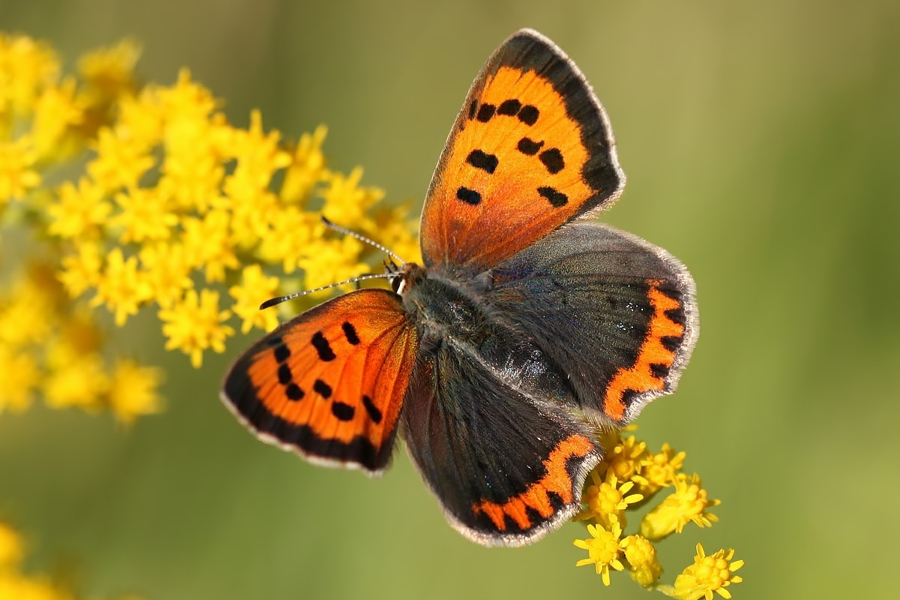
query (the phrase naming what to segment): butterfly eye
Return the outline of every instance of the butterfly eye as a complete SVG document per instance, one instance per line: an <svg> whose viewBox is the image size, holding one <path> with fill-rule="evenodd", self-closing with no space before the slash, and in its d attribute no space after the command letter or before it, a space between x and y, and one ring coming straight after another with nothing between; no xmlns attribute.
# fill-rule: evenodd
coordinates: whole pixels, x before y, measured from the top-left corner
<svg viewBox="0 0 900 600"><path fill-rule="evenodd" d="M389 278L391 287L395 293L401 293L401 289L403 288L403 277L399 276L391 277Z"/></svg>

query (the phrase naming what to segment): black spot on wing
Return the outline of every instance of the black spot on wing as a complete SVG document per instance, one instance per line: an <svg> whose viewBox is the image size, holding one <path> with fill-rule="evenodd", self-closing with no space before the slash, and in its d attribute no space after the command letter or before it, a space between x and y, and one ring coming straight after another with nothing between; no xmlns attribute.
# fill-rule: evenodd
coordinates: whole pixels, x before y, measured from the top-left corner
<svg viewBox="0 0 900 600"><path fill-rule="evenodd" d="M488 122L494 115L496 111L496 106L494 105L485 103L480 106L478 110L476 115L476 119L481 122Z"/></svg>
<svg viewBox="0 0 900 600"><path fill-rule="evenodd" d="M480 193L465 187L460 187L457 191L457 198L462 201L473 206L479 204L482 199Z"/></svg>
<svg viewBox="0 0 900 600"><path fill-rule="evenodd" d="M477 149L470 152L466 160L469 165L482 170L492 175L500 162L496 155L486 153L479 149Z"/></svg>
<svg viewBox="0 0 900 600"><path fill-rule="evenodd" d="M342 329L347 340L351 345L358 345L360 341L354 326L349 322L345 321L342 325Z"/></svg>
<svg viewBox="0 0 900 600"><path fill-rule="evenodd" d="M568 203L568 197L564 194L551 187L544 186L537 189L538 193L543 197L549 201L552 206L558 208L564 206Z"/></svg>
<svg viewBox="0 0 900 600"><path fill-rule="evenodd" d="M368 414L370 418L375 424L379 424L382 420L383 416L382 412L375 406L371 398L367 395L363 395L362 399L364 407Z"/></svg>
<svg viewBox="0 0 900 600"><path fill-rule="evenodd" d="M353 419L355 412L355 410L353 406L335 400L331 405L331 412L336 418L342 421L349 421Z"/></svg>
<svg viewBox="0 0 900 600"><path fill-rule="evenodd" d="M280 384L285 385L291 383L292 379L292 372L287 364L281 364L278 369L277 373L279 382Z"/></svg>
<svg viewBox="0 0 900 600"><path fill-rule="evenodd" d="M317 393L322 397L326 399L330 398L333 392L332 388L326 383L319 379L316 379L313 386L313 390Z"/></svg>
<svg viewBox="0 0 900 600"><path fill-rule="evenodd" d="M283 363L287 361L291 354L290 349L284 344L280 344L282 345L275 346L274 353L274 357L278 363Z"/></svg>
<svg viewBox="0 0 900 600"><path fill-rule="evenodd" d="M544 141L537 142L527 137L523 137L518 143L517 148L523 154L530 156L536 155L544 144Z"/></svg>
<svg viewBox="0 0 900 600"><path fill-rule="evenodd" d="M518 113L522 106L520 101L516 99L510 99L501 103L497 111L498 115L514 116Z"/></svg>
<svg viewBox="0 0 900 600"><path fill-rule="evenodd" d="M537 122L539 115L539 110L534 105L524 105L518 113L518 119L522 122L529 126L533 125Z"/></svg>
<svg viewBox="0 0 900 600"><path fill-rule="evenodd" d="M544 151L539 155L539 159L550 174L554 174L558 173L564 169L564 162L563 157L559 149L555 148L551 148Z"/></svg>
<svg viewBox="0 0 900 600"><path fill-rule="evenodd" d="M681 344L683 340L683 336L664 336L660 338L661 344L668 350L673 353L677 351Z"/></svg>
<svg viewBox="0 0 900 600"><path fill-rule="evenodd" d="M670 369L667 365L660 363L652 363L649 365L652 374L654 378L660 379L664 379L668 374Z"/></svg>
<svg viewBox="0 0 900 600"><path fill-rule="evenodd" d="M317 352L320 360L328 362L334 360L336 356L331 347L328 341L324 336L321 331L314 333L311 342Z"/></svg>
<svg viewBox="0 0 900 600"><path fill-rule="evenodd" d="M291 383L287 385L285 392L288 399L294 401L298 401L302 399L305 395L302 389L294 383Z"/></svg>

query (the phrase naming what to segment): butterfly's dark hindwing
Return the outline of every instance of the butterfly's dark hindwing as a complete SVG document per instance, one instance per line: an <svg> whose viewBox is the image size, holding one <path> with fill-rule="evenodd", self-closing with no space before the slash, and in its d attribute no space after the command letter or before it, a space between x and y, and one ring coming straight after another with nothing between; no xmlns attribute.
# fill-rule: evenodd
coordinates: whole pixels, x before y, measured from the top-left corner
<svg viewBox="0 0 900 600"><path fill-rule="evenodd" d="M698 323L693 280L681 264L668 253L639 238L599 223L580 221L565 226L476 279L474 292L500 320L507 322L539 346L553 364L563 366L580 406L595 418L619 426L633 419L650 399L673 392L680 372L690 355L698 333Z"/></svg>
<svg viewBox="0 0 900 600"><path fill-rule="evenodd" d="M467 537L482 544L517 546L534 541L579 511L581 487L587 474L601 458L590 428L554 405L540 406L496 377L482 364L449 343L440 341L420 351L405 401L402 434L418 470L441 502L449 522Z"/></svg>

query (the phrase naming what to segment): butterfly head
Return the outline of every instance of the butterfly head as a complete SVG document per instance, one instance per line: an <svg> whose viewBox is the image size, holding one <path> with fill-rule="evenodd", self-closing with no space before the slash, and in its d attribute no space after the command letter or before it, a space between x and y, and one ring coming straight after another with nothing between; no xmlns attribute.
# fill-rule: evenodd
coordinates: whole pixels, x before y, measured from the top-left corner
<svg viewBox="0 0 900 600"><path fill-rule="evenodd" d="M427 278L427 273L425 268L415 263L405 263L401 265L397 265L392 259L385 262L385 269L388 276L391 287L394 292L402 296L408 294L411 289L420 282Z"/></svg>

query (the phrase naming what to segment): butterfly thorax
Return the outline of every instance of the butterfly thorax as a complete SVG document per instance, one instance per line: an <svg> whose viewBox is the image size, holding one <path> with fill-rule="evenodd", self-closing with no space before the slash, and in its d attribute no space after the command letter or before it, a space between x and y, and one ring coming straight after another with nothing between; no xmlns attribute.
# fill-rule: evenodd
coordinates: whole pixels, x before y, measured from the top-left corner
<svg viewBox="0 0 900 600"><path fill-rule="evenodd" d="M514 327L496 314L472 291L419 265L407 264L402 271L403 283L400 287L404 307L411 321L418 329L421 352L436 352L442 344L448 344L486 367L500 380L518 391L539 401L549 401L577 406L573 393L562 370L536 345Z"/></svg>

